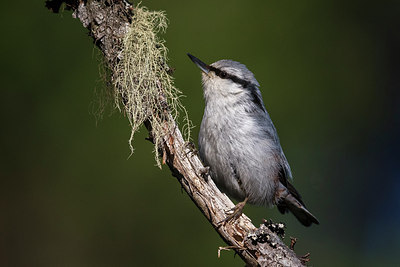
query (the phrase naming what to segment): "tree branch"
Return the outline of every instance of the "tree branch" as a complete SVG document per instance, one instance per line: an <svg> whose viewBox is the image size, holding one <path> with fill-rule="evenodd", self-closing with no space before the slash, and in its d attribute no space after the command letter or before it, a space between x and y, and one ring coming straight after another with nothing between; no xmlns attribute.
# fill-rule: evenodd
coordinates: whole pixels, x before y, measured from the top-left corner
<svg viewBox="0 0 400 267"><path fill-rule="evenodd" d="M173 131L164 135L162 145L158 148L162 151L163 162L167 163L173 174L176 177L192 200L227 244L229 249L233 249L244 261L248 266L303 266L302 262L291 249L286 246L276 234L268 228L266 224L262 224L258 229L252 224L250 219L244 214L235 221L224 224L219 224L226 216L225 211L232 209L234 205L226 195L221 193L207 173L207 169L202 164L194 148L185 142L177 125L174 121ZM57 13L64 2L67 8L73 11L73 17L78 18L89 31L95 43L103 53L107 63L112 68L119 58L122 47L123 39L130 26L135 10L131 4L124 0L104 0L98 1L68 0L64 1L58 0L46 1L46 7ZM151 120L146 120L145 125L151 136L152 128Z"/></svg>

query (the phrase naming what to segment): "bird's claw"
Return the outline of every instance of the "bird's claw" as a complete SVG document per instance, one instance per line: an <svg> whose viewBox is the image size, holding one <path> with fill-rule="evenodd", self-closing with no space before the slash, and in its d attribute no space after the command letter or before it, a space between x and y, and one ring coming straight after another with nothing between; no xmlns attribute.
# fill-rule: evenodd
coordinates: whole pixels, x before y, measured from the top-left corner
<svg viewBox="0 0 400 267"><path fill-rule="evenodd" d="M240 202L237 204L231 209L226 212L226 213L228 216L224 219L219 222L218 221L218 225L224 225L228 222L233 221L231 220L236 220L242 215L243 211L244 208L247 202L248 198L246 196L246 199L244 201ZM229 216L228 214L229 212Z"/></svg>

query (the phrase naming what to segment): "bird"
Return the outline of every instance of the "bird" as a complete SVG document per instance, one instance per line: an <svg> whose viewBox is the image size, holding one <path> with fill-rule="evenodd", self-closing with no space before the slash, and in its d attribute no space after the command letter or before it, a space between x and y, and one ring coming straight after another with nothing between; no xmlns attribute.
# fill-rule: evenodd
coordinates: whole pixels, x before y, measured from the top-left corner
<svg viewBox="0 0 400 267"><path fill-rule="evenodd" d="M212 179L220 190L240 202L235 206L233 214L225 219L224 223L241 215L244 207L248 203L253 205L269 207L276 206L282 214L290 212L305 226L319 223L318 219L307 209L299 193L291 183L292 179L291 169L281 146L277 131L265 107L261 93L259 89L260 85L251 71L243 64L236 61L223 59L208 65L193 55L187 53L190 59L200 68L202 75L202 83L205 108L198 136L199 154L201 160L207 168Z"/></svg>

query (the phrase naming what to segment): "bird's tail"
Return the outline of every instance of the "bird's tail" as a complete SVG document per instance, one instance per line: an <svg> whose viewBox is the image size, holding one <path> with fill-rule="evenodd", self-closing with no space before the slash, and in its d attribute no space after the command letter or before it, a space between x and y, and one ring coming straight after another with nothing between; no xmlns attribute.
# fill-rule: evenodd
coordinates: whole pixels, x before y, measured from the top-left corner
<svg viewBox="0 0 400 267"><path fill-rule="evenodd" d="M277 206L279 211L283 214L289 211L291 211L298 220L305 226L310 226L312 223L319 224L318 219L306 209L305 205L301 199L301 197L294 187L289 183L287 183L287 190L285 196L281 197Z"/></svg>

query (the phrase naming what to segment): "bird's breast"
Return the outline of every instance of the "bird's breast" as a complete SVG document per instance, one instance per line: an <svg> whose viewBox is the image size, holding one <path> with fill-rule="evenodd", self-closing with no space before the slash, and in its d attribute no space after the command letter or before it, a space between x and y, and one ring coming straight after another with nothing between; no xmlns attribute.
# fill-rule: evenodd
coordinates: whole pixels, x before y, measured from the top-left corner
<svg viewBox="0 0 400 267"><path fill-rule="evenodd" d="M250 195L250 203L268 205L272 202L273 191L275 187L275 179L277 172L277 158L278 145L273 137L275 134L267 134L267 128L268 118L262 118L233 107L215 106L207 106L203 118L200 129L199 138L199 149L200 155L204 163L211 168L213 179L222 190L237 199L241 199L245 196Z"/></svg>

